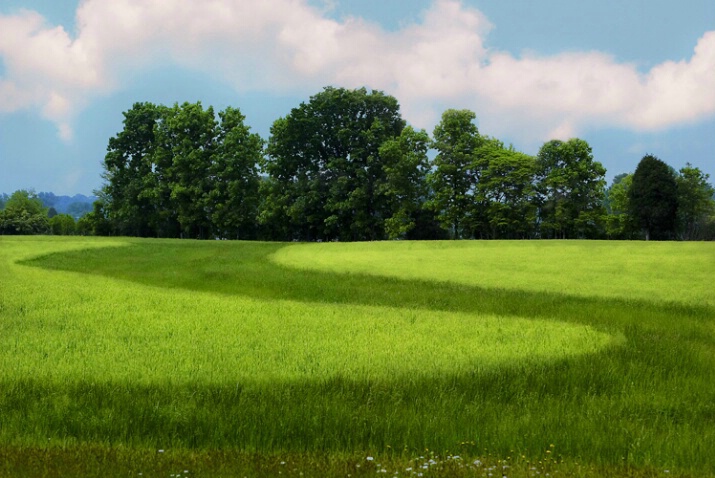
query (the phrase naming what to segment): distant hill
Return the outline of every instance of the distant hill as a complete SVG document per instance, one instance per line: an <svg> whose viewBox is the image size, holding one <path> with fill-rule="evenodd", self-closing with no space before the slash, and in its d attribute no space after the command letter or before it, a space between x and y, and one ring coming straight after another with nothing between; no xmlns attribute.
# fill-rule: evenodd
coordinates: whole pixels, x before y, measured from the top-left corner
<svg viewBox="0 0 715 478"><path fill-rule="evenodd" d="M37 195L42 201L44 206L48 208L54 208L60 214L68 214L77 219L87 213L92 211L94 201L98 199L96 196L86 196L81 194L77 194L73 196L58 196L51 192L41 192Z"/></svg>

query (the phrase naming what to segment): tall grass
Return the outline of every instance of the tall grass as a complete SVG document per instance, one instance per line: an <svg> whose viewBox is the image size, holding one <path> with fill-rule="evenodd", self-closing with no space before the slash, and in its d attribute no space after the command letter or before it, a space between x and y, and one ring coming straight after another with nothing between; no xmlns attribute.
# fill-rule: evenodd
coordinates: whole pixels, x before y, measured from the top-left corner
<svg viewBox="0 0 715 478"><path fill-rule="evenodd" d="M714 474L715 465L715 322L712 291L698 282L715 270L713 245L668 245L667 254L682 256L680 261L661 259L638 243L578 243L578 252L572 243L404 243L298 245L131 240L0 239L0 445L24 449L56 443L74 450L87 444L136 449L240 450L265 456L282 453L375 454L415 457L426 452L472 456L521 456L536 461L550 453L598 467L624 467ZM588 268L621 270L623 277L587 290L583 282L600 277ZM657 281L640 281L655 270L676 280L666 288ZM603 265L593 258L600 250L609 261ZM541 275L551 269L559 278Z"/></svg>

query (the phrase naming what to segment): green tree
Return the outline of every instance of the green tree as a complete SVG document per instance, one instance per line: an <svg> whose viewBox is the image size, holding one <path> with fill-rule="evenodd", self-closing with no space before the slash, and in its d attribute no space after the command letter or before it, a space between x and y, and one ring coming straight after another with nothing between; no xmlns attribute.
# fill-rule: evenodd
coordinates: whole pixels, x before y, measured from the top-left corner
<svg viewBox="0 0 715 478"><path fill-rule="evenodd" d="M426 177L429 167L429 162L427 154L430 139L426 131L416 131L408 125L402 131L399 137L385 141L378 151L383 163L384 180L381 184L379 192L386 199L387 209L392 215L385 219L385 231L389 239L406 238L417 227L421 212L424 208L427 195Z"/></svg>
<svg viewBox="0 0 715 478"><path fill-rule="evenodd" d="M103 178L105 182L100 192L104 202L107 218L119 234L124 235L145 237L158 235L159 230L164 221L160 216L161 205L156 189L164 173L155 162L156 139L155 129L162 115L162 108L151 103L135 103L132 108L124 113L123 130L114 137L110 138L103 165L104 169Z"/></svg>
<svg viewBox="0 0 715 478"><path fill-rule="evenodd" d="M485 222L482 227L481 238L527 238L532 236L536 218L536 207L533 203L534 190L533 183L536 164L533 157L505 147L500 141L488 138L478 152L484 166L476 190L477 202L485 205Z"/></svg>
<svg viewBox="0 0 715 478"><path fill-rule="evenodd" d="M165 110L161 121L156 128L157 149L155 153L158 164L165 164L165 185L170 193L171 207L176 213L182 237L204 239L212 235L212 224L209 211L208 196L211 189L211 167L216 148L216 130L217 126L214 112L212 106L204 110L200 102L194 104L186 103L180 106L176 104L171 108Z"/></svg>
<svg viewBox="0 0 715 478"><path fill-rule="evenodd" d="M0 211L4 209L6 201L7 201L8 197L5 193L0 193Z"/></svg>
<svg viewBox="0 0 715 478"><path fill-rule="evenodd" d="M606 169L598 162L593 160L591 148L586 141L576 138L564 142L559 140L549 141L542 146L537 156L536 173L536 203L539 209L538 216L541 238L591 238L598 237L602 230L605 211L603 207Z"/></svg>
<svg viewBox="0 0 715 478"><path fill-rule="evenodd" d="M438 151L433 163L433 170L427 178L434 195L430 203L443 227L456 239L470 236L478 219L475 213L475 194L481 167L477 152L484 141L474 123L477 115L472 111L451 109L444 112L440 122L434 129L432 147Z"/></svg>
<svg viewBox="0 0 715 478"><path fill-rule="evenodd" d="M678 203L678 210L677 214L679 233L684 240L696 240L705 238L704 234L707 229L708 222L712 220L715 213L715 190L712 185L708 183L709 175L704 173L698 168L687 163L685 167L681 168L676 178Z"/></svg>
<svg viewBox="0 0 715 478"><path fill-rule="evenodd" d="M260 219L265 229L287 234L280 239L323 240L372 240L385 238L385 219L391 217L388 198L381 194L383 183L387 180L379 150L385 141L398 137L405 125L399 113L399 106L395 98L378 91L367 92L365 88L353 90L328 87L295 109L287 116L276 121L272 126L264 169L270 178L263 185L264 198Z"/></svg>
<svg viewBox="0 0 715 478"><path fill-rule="evenodd" d="M11 235L27 235L44 234L48 232L49 228L47 213L40 198L34 192L25 190L17 190L10 196L5 204L5 208L0 213L0 233Z"/></svg>
<svg viewBox="0 0 715 478"><path fill-rule="evenodd" d="M49 226L50 230L53 235L74 235L76 232L76 224L74 219L71 215L67 214L57 214L49 219Z"/></svg>
<svg viewBox="0 0 715 478"><path fill-rule="evenodd" d="M664 162L652 155L646 155L640 161L635 171L629 193L629 211L636 227L642 230L646 240L654 239L656 240L671 239L675 238L677 220L678 200L678 190L675 172Z"/></svg>
<svg viewBox="0 0 715 478"><path fill-rule="evenodd" d="M107 216L107 211L105 203L101 199L94 202L92 211L82 216L76 223L75 230L77 234L85 236L111 236L116 230L112 225Z"/></svg>
<svg viewBox="0 0 715 478"><path fill-rule="evenodd" d="M263 142L259 135L250 133L250 128L244 124L245 117L238 109L230 107L219 113L220 123L217 130L216 149L209 171L211 181L209 185L208 206L215 233L221 237L240 239L255 239L259 199L259 164L262 160Z"/></svg>
<svg viewBox="0 0 715 478"><path fill-rule="evenodd" d="M615 176L611 185L606 191L604 204L607 212L606 223L606 233L608 238L613 239L625 239L630 238L630 233L632 228L629 204L629 192L633 179L633 175L625 173Z"/></svg>

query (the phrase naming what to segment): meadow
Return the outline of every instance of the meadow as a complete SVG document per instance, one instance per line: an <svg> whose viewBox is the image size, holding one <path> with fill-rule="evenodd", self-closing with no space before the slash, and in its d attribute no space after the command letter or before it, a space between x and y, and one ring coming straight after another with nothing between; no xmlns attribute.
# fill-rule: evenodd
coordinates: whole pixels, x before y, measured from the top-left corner
<svg viewBox="0 0 715 478"><path fill-rule="evenodd" d="M377 474L408 476L715 476L715 243L659 243L588 241L482 241L300 244L98 238L0 237L0 476L371 476Z"/></svg>

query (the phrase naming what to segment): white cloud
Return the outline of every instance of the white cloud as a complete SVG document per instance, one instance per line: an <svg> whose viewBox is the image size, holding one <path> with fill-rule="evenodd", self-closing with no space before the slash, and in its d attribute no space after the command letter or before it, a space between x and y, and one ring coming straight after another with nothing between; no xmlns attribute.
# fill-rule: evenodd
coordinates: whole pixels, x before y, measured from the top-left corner
<svg viewBox="0 0 715 478"><path fill-rule="evenodd" d="M332 2L326 1L323 9L311 6L304 0L207 0L200 2L189 0L84 0L76 12L76 37L71 37L64 28L48 25L40 15L30 11L0 17L0 51L6 72L0 80L0 114L33 107L58 126L61 137L70 139L72 119L93 97L118 90L126 79L156 65L176 65L203 72L243 90L313 92L328 84L352 87L364 85L384 90L400 99L406 118L418 126L431 128L445 105L469 108L478 112L481 128L488 133L536 140L574 135L585 128L615 126L637 130L654 130L715 115L715 32L704 33L688 61L662 63L644 74L602 52L567 53L545 57L528 54L519 57L484 46L492 25L482 13L455 0L436 0L420 21L393 32L356 17L337 22L325 15Z"/></svg>

